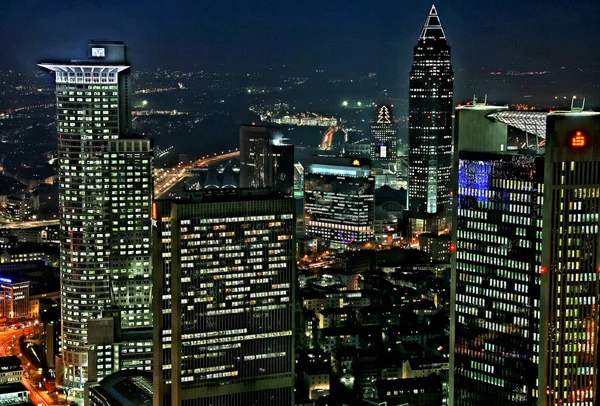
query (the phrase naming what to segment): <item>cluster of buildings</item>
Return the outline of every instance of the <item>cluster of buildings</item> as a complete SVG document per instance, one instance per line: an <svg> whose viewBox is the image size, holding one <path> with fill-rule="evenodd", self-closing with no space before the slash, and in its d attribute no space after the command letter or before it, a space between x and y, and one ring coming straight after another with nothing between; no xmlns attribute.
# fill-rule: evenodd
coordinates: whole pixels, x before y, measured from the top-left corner
<svg viewBox="0 0 600 406"><path fill-rule="evenodd" d="M509 111L507 107L477 103L454 109L450 48L434 6L416 43L410 81L408 165L408 190L388 186L399 166L398 143L392 104L377 105L370 139L363 145L347 145L343 156L313 156L300 165L277 127L254 125L240 127L240 172L223 174L199 187L153 200L153 148L151 140L134 134L131 127L129 47L119 42L93 41L88 60L40 64L56 76L60 229L1 230L0 237L0 312L9 320L40 318L45 332L42 356L56 378L57 386L83 397L89 405L389 405L594 405L597 401L599 269L598 234L600 199L600 114L574 109L564 112ZM508 150L510 129L532 133L537 141L532 148ZM15 386L20 359L0 359L0 380ZM0 385L0 395L23 401L30 389ZM60 290L50 282L58 280L56 265L60 267Z"/></svg>

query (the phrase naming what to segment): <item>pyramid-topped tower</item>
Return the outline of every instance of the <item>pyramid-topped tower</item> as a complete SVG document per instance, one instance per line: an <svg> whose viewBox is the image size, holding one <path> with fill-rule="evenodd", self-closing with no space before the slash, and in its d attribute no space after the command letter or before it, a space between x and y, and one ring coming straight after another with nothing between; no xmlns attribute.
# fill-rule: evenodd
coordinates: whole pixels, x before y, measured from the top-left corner
<svg viewBox="0 0 600 406"><path fill-rule="evenodd" d="M430 12L422 31L420 37L421 40L431 40L446 39L445 33L441 24L435 5L432 5Z"/></svg>
<svg viewBox="0 0 600 406"><path fill-rule="evenodd" d="M454 77L451 64L451 52L435 6L432 6L414 51L413 63L410 75L409 90L409 172L408 177L409 207L411 218L415 218L412 234L416 236L423 232L444 232L448 227L448 217L450 201L450 180L452 144L453 83Z"/></svg>

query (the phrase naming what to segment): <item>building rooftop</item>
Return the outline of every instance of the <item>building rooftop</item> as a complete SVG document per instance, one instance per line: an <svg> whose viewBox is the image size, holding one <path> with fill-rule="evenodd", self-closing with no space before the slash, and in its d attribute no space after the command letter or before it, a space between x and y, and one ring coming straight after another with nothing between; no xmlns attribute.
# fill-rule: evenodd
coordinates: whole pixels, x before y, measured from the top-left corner
<svg viewBox="0 0 600 406"><path fill-rule="evenodd" d="M21 367L23 363L22 362L17 356L3 356L5 357L0 357L0 370L1 368L10 367Z"/></svg>
<svg viewBox="0 0 600 406"><path fill-rule="evenodd" d="M220 188L218 189L206 189L198 191L187 191L179 198L161 198L156 201L163 202L170 202L178 204L201 203L214 203L229 202L244 201L267 200L293 200L286 198L279 193L269 188Z"/></svg>
<svg viewBox="0 0 600 406"><path fill-rule="evenodd" d="M433 376L422 378L396 379L388 380L377 380L374 384L380 396L383 395L389 391L394 392L420 390L427 392L432 392L442 391L442 382L440 378L434 375Z"/></svg>
<svg viewBox="0 0 600 406"><path fill-rule="evenodd" d="M420 40L427 40L431 39L435 40L442 39L446 39L446 37L439 18L435 5L433 5L430 11L422 32L420 36Z"/></svg>
<svg viewBox="0 0 600 406"><path fill-rule="evenodd" d="M8 394L22 392L29 392L29 390L20 382L16 382L18 383L14 383L4 384L0 385L0 394Z"/></svg>
<svg viewBox="0 0 600 406"><path fill-rule="evenodd" d="M96 394L103 397L111 406L152 406L152 401L153 393L151 376L142 372L135 370L123 370L110 375L104 378L98 385L93 387Z"/></svg>
<svg viewBox="0 0 600 406"><path fill-rule="evenodd" d="M342 308L328 308L320 311L319 313L324 316L334 315L353 314L355 313L354 309L350 307L346 307Z"/></svg>

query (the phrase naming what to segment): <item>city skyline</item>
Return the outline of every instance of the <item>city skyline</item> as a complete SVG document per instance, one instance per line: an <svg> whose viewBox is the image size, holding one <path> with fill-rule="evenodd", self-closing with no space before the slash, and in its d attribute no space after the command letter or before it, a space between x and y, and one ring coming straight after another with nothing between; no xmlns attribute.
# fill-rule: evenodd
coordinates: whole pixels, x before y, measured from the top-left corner
<svg viewBox="0 0 600 406"><path fill-rule="evenodd" d="M13 67L30 65L30 56L37 55L40 59L68 57L73 49L81 47L79 38L120 38L139 50L135 60L135 65L152 67L197 66L207 69L220 67L292 65L315 69L343 69L346 64L338 61L342 55L350 59L350 65L367 71L385 65L390 70L409 71L410 44L421 24L421 9L428 5L409 1L386 2L375 7L366 2L345 3L342 11L338 0L323 4L310 2L298 10L294 6L273 2L254 5L238 0L219 3L209 3L204 7L185 0L167 3L159 1L143 4L108 1L105 7L88 9L89 3L72 4L64 0L59 1L69 7L55 7L48 2L28 0L25 7L7 4L0 18L0 33L12 39L6 46L1 65ZM444 1L434 2L443 15L455 45L457 71L472 66L504 69L521 66L527 70L556 69L572 64L582 67L597 65L598 57L593 51L598 44L592 22L600 7L595 1L578 2L576 10L560 1L505 2L501 6L465 1ZM44 16L33 31L16 30L14 26L37 16ZM243 30L228 30L230 26L248 27L249 20L255 22L252 35L245 35ZM391 48L399 50L398 57L390 59L382 50ZM257 52L259 42L270 48L270 53ZM554 46L565 50L559 56L551 51ZM301 13L297 20L290 19L291 13ZM337 18L341 19L335 28L329 23ZM299 22L311 19L311 27ZM552 32L555 37L548 41L547 32ZM86 15L80 22L72 17ZM354 43L351 49L343 43ZM564 19L575 14L577 19ZM485 52L490 49L497 49L495 53ZM155 29L164 26L164 31ZM507 61L505 55L512 55Z"/></svg>
<svg viewBox="0 0 600 406"><path fill-rule="evenodd" d="M0 283L0 366L0 402L7 406L28 397L39 406L260 406L365 406L594 405L598 402L600 299L600 111L594 101L600 93L600 40L593 29L600 5L584 0L576 7L556 0L496 3L461 0L419 4L415 1L294 4L236 0L108 1L98 4L28 0L20 8L10 5L0 12L0 33L16 32L0 54ZM24 18L38 22L23 32ZM86 51L77 52L90 37Z"/></svg>

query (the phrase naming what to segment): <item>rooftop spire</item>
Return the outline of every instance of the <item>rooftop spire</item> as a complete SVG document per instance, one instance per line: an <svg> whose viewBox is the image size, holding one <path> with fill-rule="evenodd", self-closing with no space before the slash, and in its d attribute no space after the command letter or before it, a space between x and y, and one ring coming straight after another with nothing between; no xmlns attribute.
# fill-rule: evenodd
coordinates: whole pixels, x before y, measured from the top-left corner
<svg viewBox="0 0 600 406"><path fill-rule="evenodd" d="M446 37L439 18L435 5L432 5L430 12L423 29L420 38L421 40L432 39L446 39Z"/></svg>

